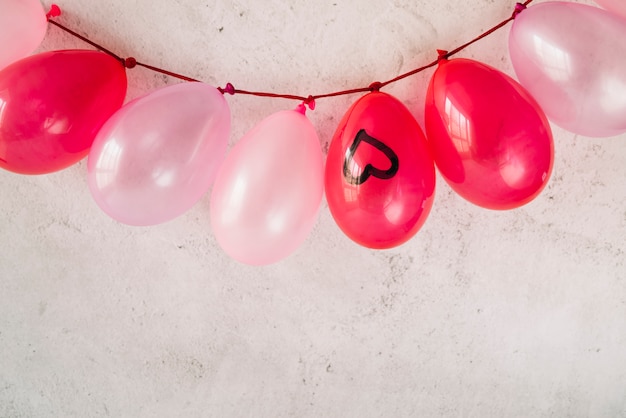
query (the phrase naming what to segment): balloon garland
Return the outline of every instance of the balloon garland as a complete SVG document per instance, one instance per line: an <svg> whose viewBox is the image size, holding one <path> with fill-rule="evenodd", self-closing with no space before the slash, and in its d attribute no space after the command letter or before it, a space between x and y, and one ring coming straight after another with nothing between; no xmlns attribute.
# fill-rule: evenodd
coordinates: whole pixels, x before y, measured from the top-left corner
<svg viewBox="0 0 626 418"><path fill-rule="evenodd" d="M56 5L46 14L38 0L0 0L0 44L5 45L0 52L0 167L20 174L43 174L61 170L88 156L88 184L94 200L106 214L124 224L148 226L168 221L190 209L212 186L210 213L213 232L224 251L239 262L257 265L271 264L288 256L307 238L314 224L325 192L332 216L345 235L365 247L381 249L400 245L414 236L427 219L435 195L435 164L446 181L462 198L482 207L501 210L517 208L534 199L545 187L552 171L554 149L549 120L576 134L600 137L626 133L626 11L622 0L597 1L607 10L580 4L552 1L528 7L532 0L517 4L511 17L469 42L449 52L440 50L438 60L384 82L375 82L366 87L308 96L241 90L229 83L217 89L192 78L119 56L53 20L61 13ZM299 100L298 108L271 114L243 137L227 154L231 115L224 94L242 94ZM449 58L512 21L508 47L518 81L479 61ZM325 164L316 130L305 114L319 99L365 92L345 113L332 139ZM425 99L425 133L401 101L380 90L387 85L436 66ZM123 105L127 86L125 69L141 66L189 82L162 88ZM45 36L47 21L100 50L51 51L29 56Z"/></svg>

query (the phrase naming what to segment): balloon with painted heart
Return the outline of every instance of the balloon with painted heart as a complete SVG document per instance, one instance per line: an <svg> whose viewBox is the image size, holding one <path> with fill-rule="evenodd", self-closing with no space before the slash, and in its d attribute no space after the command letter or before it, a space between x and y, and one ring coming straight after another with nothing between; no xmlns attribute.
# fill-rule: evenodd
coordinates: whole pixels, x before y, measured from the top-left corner
<svg viewBox="0 0 626 418"><path fill-rule="evenodd" d="M502 72L479 62L467 59L441 60L430 82L427 93L425 113L427 135L436 165L447 182L462 197L475 204L490 209L512 209L528 203L538 195L547 183L551 173L554 158L553 141L549 123L539 106L523 87Z"/></svg>
<svg viewBox="0 0 626 418"><path fill-rule="evenodd" d="M189 210L208 190L213 182L226 151L230 130L230 110L222 94L215 88L202 83L183 83L162 88L127 104L115 113L100 130L91 148L88 161L88 176L91 193L99 207L111 217L123 223L141 226L153 225L169 221Z"/></svg>
<svg viewBox="0 0 626 418"><path fill-rule="evenodd" d="M0 167L15 172L25 174L42 174L57 171L72 165L86 156L99 129L110 116L122 106L126 93L127 83L125 70L120 62L106 54L94 51L71 50L49 52L28 57L12 64L0 71Z"/></svg>
<svg viewBox="0 0 626 418"><path fill-rule="evenodd" d="M362 97L352 105L341 121L331 141L326 162L325 179L326 195L330 211L337 224L348 237L359 244L369 248L382 249L398 246L413 237L426 220L433 203L435 187L435 175L433 162L428 150L425 137L417 122L406 107L394 97L382 92L372 92Z"/></svg>
<svg viewBox="0 0 626 418"><path fill-rule="evenodd" d="M530 7L517 15L510 32L509 47L511 58L518 80L536 99L551 121L571 132L592 137L603 137L616 135L626 132L626 19L596 7L566 2L546 2Z"/></svg>
<svg viewBox="0 0 626 418"><path fill-rule="evenodd" d="M45 12L39 0L0 0L0 69L1 69L14 62L27 56L31 53L39 46L45 35L47 27L47 21Z"/></svg>
<svg viewBox="0 0 626 418"><path fill-rule="evenodd" d="M622 0L595 0L595 2L605 9L611 12L623 16L621 17L626 17L626 1Z"/></svg>
<svg viewBox="0 0 626 418"><path fill-rule="evenodd" d="M264 265L276 262L286 257L299 247L309 234L315 223L323 194L323 157L316 131L302 111L290 110L276 113L265 119L243 137L230 151L219 172L212 191L210 209L212 227L218 242L228 255L240 262L255 265Z"/></svg>

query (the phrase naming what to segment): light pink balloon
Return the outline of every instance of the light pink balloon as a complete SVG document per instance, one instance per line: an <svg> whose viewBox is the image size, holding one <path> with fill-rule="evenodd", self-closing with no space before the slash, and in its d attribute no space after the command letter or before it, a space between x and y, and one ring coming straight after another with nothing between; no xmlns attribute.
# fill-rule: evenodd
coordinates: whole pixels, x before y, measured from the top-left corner
<svg viewBox="0 0 626 418"><path fill-rule="evenodd" d="M264 265L276 262L288 256L306 239L315 223L323 194L323 158L317 134L313 126L304 114L298 111L282 111L269 116L244 136L228 155L217 177L211 196L211 217L212 227L218 242L227 254L240 262L255 265Z"/></svg>
<svg viewBox="0 0 626 418"><path fill-rule="evenodd" d="M626 17L626 0L595 0L595 2L605 9L612 12L620 15Z"/></svg>
<svg viewBox="0 0 626 418"><path fill-rule="evenodd" d="M509 46L512 62L519 81L536 99L550 120L569 131L587 136L598 137L618 135L626 131L626 20L596 7L566 2L546 2L528 8L517 16L510 33Z"/></svg>
<svg viewBox="0 0 626 418"><path fill-rule="evenodd" d="M217 89L202 83L183 83L162 88L127 104L111 117L99 132L92 146L88 161L88 177L90 190L98 206L111 217L123 223L140 226L153 225L168 221L182 214L192 207L211 186L226 152L230 130L230 110L223 96Z"/></svg>
<svg viewBox="0 0 626 418"><path fill-rule="evenodd" d="M0 70L11 63L27 56L31 53L39 46L45 35L47 26L47 21L45 12L39 0L0 0Z"/></svg>

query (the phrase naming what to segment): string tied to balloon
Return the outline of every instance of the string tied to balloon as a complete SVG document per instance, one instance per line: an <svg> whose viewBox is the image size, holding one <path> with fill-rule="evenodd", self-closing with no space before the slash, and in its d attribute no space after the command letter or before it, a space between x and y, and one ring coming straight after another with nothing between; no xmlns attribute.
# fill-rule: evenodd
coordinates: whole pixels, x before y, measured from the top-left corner
<svg viewBox="0 0 626 418"><path fill-rule="evenodd" d="M526 10L527 6L524 4L518 2L517 4L516 2L515 8L512 14L511 18L515 19L522 11Z"/></svg>
<svg viewBox="0 0 626 418"><path fill-rule="evenodd" d="M295 110L300 113L305 114L306 112L307 106L310 110L314 110L316 106L315 99L312 95L309 95L304 101L297 106Z"/></svg>
<svg viewBox="0 0 626 418"><path fill-rule="evenodd" d="M225 94L234 95L236 91L235 87L229 81L225 86L224 88L220 87L218 87L218 91L220 91L220 93Z"/></svg>
<svg viewBox="0 0 626 418"><path fill-rule="evenodd" d="M359 93L364 93L378 91L383 87L414 75L437 65L441 60L445 60L496 31L511 21L534 0L527 0L522 3L517 3L513 15L470 41L450 51L439 51L438 59L420 67L404 73L383 82L373 82L368 86L314 95L306 97L300 95L235 89L229 82L224 88L220 87L217 88L220 93L233 95L237 94L250 95L260 97L289 99L302 101L302 105L307 106L313 111L315 104L315 100L320 99ZM50 11L47 16L49 23L78 38L99 50L110 55L119 61L123 67L128 69L140 66L150 70L182 80L192 82L199 82L200 80L140 62L133 57L123 58L111 51L57 22L53 18L61 14L60 8L56 5L52 5Z"/></svg>
<svg viewBox="0 0 626 418"><path fill-rule="evenodd" d="M303 105L307 106L310 110L315 110L316 104L314 97L311 95L310 95L303 101Z"/></svg>
<svg viewBox="0 0 626 418"><path fill-rule="evenodd" d="M137 66L137 60L133 57L129 57L125 59L124 58L122 62L125 68L130 69L131 69Z"/></svg>
<svg viewBox="0 0 626 418"><path fill-rule="evenodd" d="M450 53L446 50L437 49L438 56L437 61L439 63L442 61L446 61L448 58L449 54Z"/></svg>
<svg viewBox="0 0 626 418"><path fill-rule="evenodd" d="M49 11L46 15L47 20L49 20L52 18L57 17L61 15L61 10L59 6L55 4L52 4Z"/></svg>
<svg viewBox="0 0 626 418"><path fill-rule="evenodd" d="M383 83L379 82L380 81L375 81L370 84L369 87L368 87L371 92L375 92L378 91L384 86Z"/></svg>
<svg viewBox="0 0 626 418"><path fill-rule="evenodd" d="M198 82L199 80L190 77L157 67L137 61L134 57L123 58L112 51L63 25L53 20L54 17L60 16L61 12L60 8L56 5L52 5L50 12L46 15L49 23L90 45L98 50L107 54L119 61L124 68L130 69L139 66L143 67L152 71L190 82Z"/></svg>

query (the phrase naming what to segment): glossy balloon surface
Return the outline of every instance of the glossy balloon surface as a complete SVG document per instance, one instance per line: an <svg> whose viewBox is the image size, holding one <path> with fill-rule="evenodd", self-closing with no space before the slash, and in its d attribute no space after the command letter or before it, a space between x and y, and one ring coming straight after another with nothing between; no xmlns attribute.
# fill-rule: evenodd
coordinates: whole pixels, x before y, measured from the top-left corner
<svg viewBox="0 0 626 418"><path fill-rule="evenodd" d="M152 225L171 220L190 209L211 186L226 152L230 130L230 112L224 97L217 89L201 83L183 83L163 88L126 104L109 119L99 132L90 151L88 163L89 185L95 201L105 212L118 221L133 225Z"/></svg>
<svg viewBox="0 0 626 418"><path fill-rule="evenodd" d="M363 246L378 249L389 248L400 245L412 237L424 223L429 213L434 199L435 183L434 165L428 150L424 135L417 122L406 107L394 97L382 92L372 92L362 97L352 105L339 124L330 144L325 171L325 187L329 208L337 224L348 237Z"/></svg>
<svg viewBox="0 0 626 418"><path fill-rule="evenodd" d="M469 59L455 59L448 61L441 61L430 82L427 94L425 115L427 136L437 166L447 182L462 197L475 204L489 209L510 209L521 206L536 197L546 185L551 173L554 156L552 135L547 119L533 98L515 81L501 72L484 64Z"/></svg>
<svg viewBox="0 0 626 418"><path fill-rule="evenodd" d="M622 16L626 18L626 1L622 0L595 0L595 2L605 9L611 12Z"/></svg>
<svg viewBox="0 0 626 418"><path fill-rule="evenodd" d="M125 70L120 62L106 54L94 51L71 50L49 52L32 56L14 63L0 71L0 167L22 174L40 174L54 172L70 166L85 157L98 131L107 119L122 106L126 93L127 84Z"/></svg>
<svg viewBox="0 0 626 418"><path fill-rule="evenodd" d="M0 70L12 63L27 56L31 53L39 46L45 35L47 27L46 15L41 3L39 0L0 0Z"/></svg>
<svg viewBox="0 0 626 418"><path fill-rule="evenodd" d="M264 265L276 262L286 257L299 247L309 234L315 223L323 194L323 158L317 134L313 126L304 114L292 110L275 113L262 121L236 144L226 158L215 182L211 197L211 223L218 242L228 255L243 263L255 265Z"/></svg>
<svg viewBox="0 0 626 418"><path fill-rule="evenodd" d="M626 132L626 20L599 8L586 5L564 2L547 2L532 6L517 15L511 30L509 40L510 55L518 80L533 95L551 121L569 131L586 136L601 137L616 135Z"/></svg>

